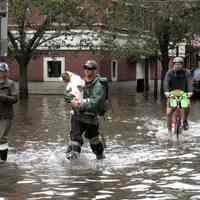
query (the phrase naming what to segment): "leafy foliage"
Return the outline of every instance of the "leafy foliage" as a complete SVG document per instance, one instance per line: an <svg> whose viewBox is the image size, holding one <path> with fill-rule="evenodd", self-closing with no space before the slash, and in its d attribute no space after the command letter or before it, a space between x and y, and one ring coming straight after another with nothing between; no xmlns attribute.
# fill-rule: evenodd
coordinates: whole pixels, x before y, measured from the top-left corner
<svg viewBox="0 0 200 200"><path fill-rule="evenodd" d="M199 8L199 1L186 1L162 0L158 1L152 0L126 0L124 1L115 1L113 5L111 6L109 16L107 17L107 21L109 25L108 28L114 35L111 41L116 45L109 45L110 47L114 47L116 51L117 46L122 50L122 45L117 45L119 39L119 32L124 34L123 52L130 56L131 54L136 57L140 54L148 57L154 54L168 55L168 50L175 47L178 42L185 40L189 40L194 32L195 24L199 24L198 19L200 13ZM200 30L200 29L196 29L196 32ZM124 49L130 49L125 51Z"/></svg>
<svg viewBox="0 0 200 200"><path fill-rule="evenodd" d="M38 47L50 41L50 45L51 51L54 47L56 49L59 45L55 39L57 39L61 36L65 37L63 38L64 42L67 38L73 39L75 34L80 34L80 32L73 31L76 29L82 30L95 28L94 24L99 20L99 14L100 10L104 11L105 0L44 0L9 0L9 15L12 25L16 25L15 26L14 32L11 25L8 31L9 45L9 52L16 60L19 66L20 70L20 94L25 97L28 96L27 77L27 71L28 65L31 59L37 52ZM83 39L80 43L80 47L84 42L84 46L92 44L87 41L83 41ZM47 33L51 30L50 34Z"/></svg>

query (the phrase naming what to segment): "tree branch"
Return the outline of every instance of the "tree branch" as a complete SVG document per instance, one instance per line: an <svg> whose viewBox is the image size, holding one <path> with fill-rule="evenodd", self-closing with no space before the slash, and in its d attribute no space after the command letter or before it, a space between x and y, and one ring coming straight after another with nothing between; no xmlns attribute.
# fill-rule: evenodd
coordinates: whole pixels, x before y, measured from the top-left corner
<svg viewBox="0 0 200 200"><path fill-rule="evenodd" d="M45 43L58 37L62 35L60 33L56 33L58 34L53 35L50 37L41 41L42 37L41 37L37 39L32 47L32 51L36 50L37 48L38 47Z"/></svg>
<svg viewBox="0 0 200 200"><path fill-rule="evenodd" d="M15 51L19 51L18 45L16 41L17 41L13 34L12 35L11 31L8 30L8 35L9 39L13 46L15 50Z"/></svg>
<svg viewBox="0 0 200 200"><path fill-rule="evenodd" d="M31 50L34 45L35 47L34 43L37 42L35 41L39 39L40 40L43 36L47 28L50 23L50 19L51 18L47 17L42 25L40 25L32 38L29 42L28 47L27 45L27 50Z"/></svg>

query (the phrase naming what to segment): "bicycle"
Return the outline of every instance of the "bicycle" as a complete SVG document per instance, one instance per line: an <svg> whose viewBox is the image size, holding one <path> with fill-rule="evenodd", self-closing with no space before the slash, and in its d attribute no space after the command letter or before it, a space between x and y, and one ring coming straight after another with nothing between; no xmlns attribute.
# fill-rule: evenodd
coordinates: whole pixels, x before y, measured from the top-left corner
<svg viewBox="0 0 200 200"><path fill-rule="evenodd" d="M178 139L179 137L179 136L182 132L183 123L182 116L182 109L185 109L189 107L190 101L188 95L184 91L180 90L174 90L170 92L168 98L169 96L169 105L174 111L172 117L172 128L174 125L174 135L175 133Z"/></svg>

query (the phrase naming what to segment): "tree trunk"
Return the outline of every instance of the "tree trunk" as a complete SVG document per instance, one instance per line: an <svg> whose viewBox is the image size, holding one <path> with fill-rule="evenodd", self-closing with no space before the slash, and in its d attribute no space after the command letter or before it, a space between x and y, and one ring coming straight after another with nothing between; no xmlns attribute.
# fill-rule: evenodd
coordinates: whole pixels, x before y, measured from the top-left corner
<svg viewBox="0 0 200 200"><path fill-rule="evenodd" d="M161 55L161 62L162 66L161 73L161 79L160 96L162 100L164 97L164 81L165 75L168 69L169 59L169 45L170 39L169 22L171 20L167 19L164 22L164 23L160 28L157 35L159 39L159 44Z"/></svg>
<svg viewBox="0 0 200 200"><path fill-rule="evenodd" d="M162 67L161 72L161 79L160 96L162 100L164 97L164 81L165 75L168 69L169 59L168 46L169 48L169 40L170 36L168 32L166 30L163 35L161 32L161 36L159 41L161 54L161 63Z"/></svg>
<svg viewBox="0 0 200 200"><path fill-rule="evenodd" d="M23 63L20 64L19 67L20 74L19 79L19 95L20 99L27 99L28 97L28 73L27 75L28 69L28 65L23 62Z"/></svg>
<svg viewBox="0 0 200 200"><path fill-rule="evenodd" d="M146 94L149 90L149 61L146 57L145 62L145 92Z"/></svg>
<svg viewBox="0 0 200 200"><path fill-rule="evenodd" d="M169 58L168 53L163 55L162 54L161 62L162 66L161 75L161 81L160 94L162 100L164 97L164 81L165 75L168 70Z"/></svg>
<svg viewBox="0 0 200 200"><path fill-rule="evenodd" d="M154 79L154 97L157 101L158 95L158 64L157 57L155 60L155 57L152 61L152 62L155 66Z"/></svg>

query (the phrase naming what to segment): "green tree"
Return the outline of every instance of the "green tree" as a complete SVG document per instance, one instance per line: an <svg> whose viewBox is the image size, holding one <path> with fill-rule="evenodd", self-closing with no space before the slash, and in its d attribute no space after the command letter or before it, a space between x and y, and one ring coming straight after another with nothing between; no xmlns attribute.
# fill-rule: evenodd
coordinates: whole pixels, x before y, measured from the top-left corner
<svg viewBox="0 0 200 200"><path fill-rule="evenodd" d="M38 48L42 45L62 35L66 38L70 37L74 34L73 29L83 29L94 28L94 23L97 21L98 17L97 18L98 11L102 9L101 6L104 1L92 0L26 0L9 0L9 17L12 24L16 25L13 31L13 26L9 26L8 34L9 44L9 55L14 57L19 66L19 88L20 98L28 98L28 79L27 75L28 69L29 64L33 56L37 54ZM36 23L32 18L32 14L35 10L39 13L40 19ZM51 34L47 34L46 35L47 31L52 31ZM56 43L54 46L52 43L51 48L56 47Z"/></svg>
<svg viewBox="0 0 200 200"><path fill-rule="evenodd" d="M175 48L176 44L183 41L189 41L193 34L199 19L199 2L195 1L181 0L182 1L166 0L126 0L122 1L115 1L109 9L110 9L109 15L107 17L107 21L108 27L111 33L107 39L107 41L113 41L108 46L115 51L119 49L118 53L137 60L142 54L146 57L159 56L162 64L161 79L161 95L163 95L163 81L165 74L168 69L169 57L169 49ZM125 42L118 42L123 37Z"/></svg>

